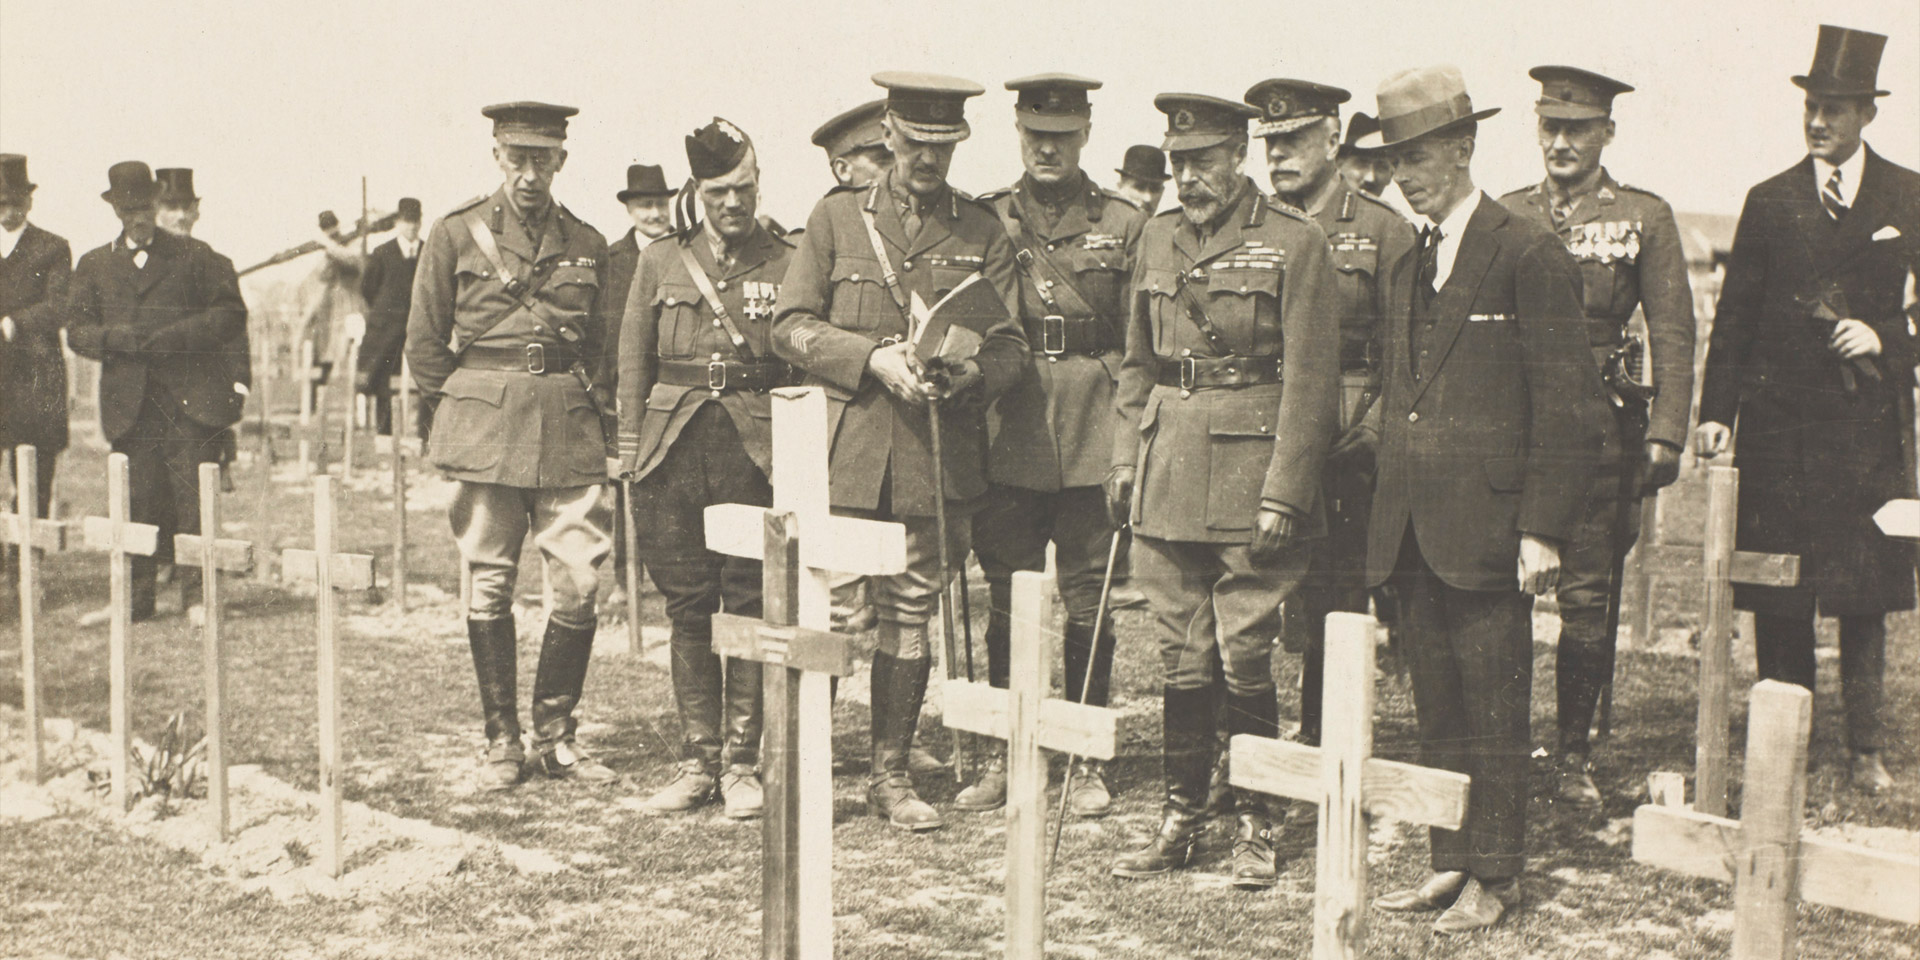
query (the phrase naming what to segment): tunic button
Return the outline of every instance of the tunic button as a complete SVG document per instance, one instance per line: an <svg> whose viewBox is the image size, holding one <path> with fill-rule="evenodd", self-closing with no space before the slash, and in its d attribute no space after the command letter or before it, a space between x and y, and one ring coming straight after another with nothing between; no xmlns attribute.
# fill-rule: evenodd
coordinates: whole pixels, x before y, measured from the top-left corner
<svg viewBox="0 0 1920 960"><path fill-rule="evenodd" d="M1181 357L1189 357L1193 354L1190 348L1183 348L1181 351Z"/></svg>
<svg viewBox="0 0 1920 960"><path fill-rule="evenodd" d="M860 274L856 272L850 275L850 279L853 281L858 282L861 278Z"/></svg>
<svg viewBox="0 0 1920 960"><path fill-rule="evenodd" d="M716 328L720 328L722 325L722 321L717 317L712 320L712 325Z"/></svg>
<svg viewBox="0 0 1920 960"><path fill-rule="evenodd" d="M728 287L728 282L724 279L716 282L715 286L718 291L725 291Z"/></svg>
<svg viewBox="0 0 1920 960"><path fill-rule="evenodd" d="M1415 411L1408 414L1408 420L1410 423L1417 422L1419 418L1419 414Z"/></svg>
<svg viewBox="0 0 1920 960"><path fill-rule="evenodd" d="M1191 391L1184 389L1180 391L1180 397L1183 399L1189 398L1191 395Z"/></svg>
<svg viewBox="0 0 1920 960"><path fill-rule="evenodd" d="M1056 356L1048 355L1046 358L1049 363L1057 363L1058 359Z"/></svg>
<svg viewBox="0 0 1920 960"><path fill-rule="evenodd" d="M1240 287L1240 292L1246 292L1248 288L1244 283Z"/></svg>
<svg viewBox="0 0 1920 960"><path fill-rule="evenodd" d="M665 297L663 302L667 306L672 306L676 305L677 301L675 297L670 295Z"/></svg>
<svg viewBox="0 0 1920 960"><path fill-rule="evenodd" d="M710 355L710 359L714 361L718 361L722 360L722 354L719 352L714 352Z"/></svg>
<svg viewBox="0 0 1920 960"><path fill-rule="evenodd" d="M913 260L904 260L902 266L902 270L911 271L913 268Z"/></svg>
<svg viewBox="0 0 1920 960"><path fill-rule="evenodd" d="M1261 432L1268 432L1270 428L1267 424L1262 424L1259 428Z"/></svg>
<svg viewBox="0 0 1920 960"><path fill-rule="evenodd" d="M1053 243L1049 243L1047 246L1048 251L1055 251L1057 244Z"/></svg>

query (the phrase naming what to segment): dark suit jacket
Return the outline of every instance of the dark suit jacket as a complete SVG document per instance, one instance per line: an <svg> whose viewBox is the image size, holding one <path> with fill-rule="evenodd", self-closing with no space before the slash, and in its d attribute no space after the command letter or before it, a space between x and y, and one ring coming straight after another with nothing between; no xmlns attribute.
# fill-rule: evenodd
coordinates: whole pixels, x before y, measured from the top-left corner
<svg viewBox="0 0 1920 960"><path fill-rule="evenodd" d="M12 342L0 342L0 445L7 449L25 442L42 448L42 455L65 448L67 441L67 378L59 340L72 265L70 249L67 241L28 222L12 255L0 259L0 316L11 316L16 329Z"/></svg>
<svg viewBox="0 0 1920 960"><path fill-rule="evenodd" d="M603 368L609 380L608 386L618 392L618 350L628 295L636 273L640 254L651 241L640 238L635 229L630 228L625 235L608 246L606 260L606 279L603 293L604 301L609 307L605 321L607 325L606 346L609 355Z"/></svg>
<svg viewBox="0 0 1920 960"><path fill-rule="evenodd" d="M1516 217L1483 193L1463 235L1453 269L1429 308L1430 325L1409 329L1419 252L1411 250L1394 265L1382 310L1387 348L1377 482L1369 533L1367 580L1376 587L1390 577L1409 523L1427 563L1449 585L1466 590L1515 590L1520 535L1564 541L1584 508L1591 475L1611 452L1612 418L1586 338L1578 268L1554 233Z"/></svg>
<svg viewBox="0 0 1920 960"><path fill-rule="evenodd" d="M369 255L368 264L361 281L361 292L367 304L365 336L359 354L359 370L371 374L375 392L384 392L389 377L397 374L404 345L413 283L418 257L410 259L404 256L396 239L392 239L374 249Z"/></svg>
<svg viewBox="0 0 1920 960"><path fill-rule="evenodd" d="M1849 212L1836 223L1819 202L1811 157L1754 187L1747 195L1718 305L1703 380L1699 421L1738 425L1735 464L1741 471L1738 546L1744 550L1797 554L1802 558L1802 585L1794 588L1736 587L1737 602L1746 609L1810 616L1815 598L1829 615L1874 613L1914 606L1914 550L1881 534L1870 517L1887 499L1915 496L1912 391L1917 338L1902 309L1905 281L1920 252L1920 176L1868 151L1859 188ZM1825 348L1832 326L1813 319L1815 300L1823 296L1840 316L1864 321L1878 333L1884 351L1871 362L1878 379L1854 368L1855 390L1847 391L1841 371L1850 369Z"/></svg>
<svg viewBox="0 0 1920 960"><path fill-rule="evenodd" d="M109 440L119 440L132 427L151 386L158 386L193 420L210 428L223 428L239 420L244 398L233 391L234 372L227 359L237 344L245 345L247 311L231 263L204 245L159 230L149 248L147 266L139 268L117 240L84 255L75 268L67 310L70 346L79 354L100 361L100 415L102 430Z"/></svg>

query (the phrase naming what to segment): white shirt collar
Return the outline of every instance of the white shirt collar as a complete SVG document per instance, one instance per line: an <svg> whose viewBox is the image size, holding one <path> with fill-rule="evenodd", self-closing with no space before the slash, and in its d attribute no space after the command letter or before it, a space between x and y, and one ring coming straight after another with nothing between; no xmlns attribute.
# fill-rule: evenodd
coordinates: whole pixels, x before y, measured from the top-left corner
<svg viewBox="0 0 1920 960"><path fill-rule="evenodd" d="M1436 250L1436 274L1434 285L1436 290L1444 286L1451 273L1460 245L1461 239L1474 213L1483 201L1483 193L1476 188L1471 196L1462 202L1441 221L1436 224L1441 232L1441 238Z"/></svg>
<svg viewBox="0 0 1920 960"><path fill-rule="evenodd" d="M0 257L10 257L18 246L28 223L23 220L19 228L11 231L0 229Z"/></svg>
<svg viewBox="0 0 1920 960"><path fill-rule="evenodd" d="M1862 181L1865 156L1868 150L1863 141L1850 158L1837 166L1841 175L1840 196L1843 203L1852 206ZM1816 191L1823 191L1836 166L1819 157L1813 157Z"/></svg>
<svg viewBox="0 0 1920 960"><path fill-rule="evenodd" d="M410 240L402 236L395 235L394 239L400 251L406 259L412 259L416 257L423 241L417 237Z"/></svg>

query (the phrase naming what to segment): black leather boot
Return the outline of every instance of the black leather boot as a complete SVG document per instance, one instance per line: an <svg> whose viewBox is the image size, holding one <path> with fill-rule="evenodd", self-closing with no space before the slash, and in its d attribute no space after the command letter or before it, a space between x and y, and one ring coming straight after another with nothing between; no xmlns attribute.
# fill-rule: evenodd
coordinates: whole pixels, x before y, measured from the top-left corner
<svg viewBox="0 0 1920 960"><path fill-rule="evenodd" d="M575 740L576 719L571 715L580 698L595 633L595 623L581 627L572 627L549 621L544 634L530 709L534 732L535 766L542 774L555 779L576 779L586 782L606 782L616 778L616 774L580 749Z"/></svg>
<svg viewBox="0 0 1920 960"><path fill-rule="evenodd" d="M1275 817L1273 799L1257 792L1235 789L1236 831L1232 861L1232 883L1237 887L1259 889L1272 887L1277 881L1277 864L1274 842L1284 821L1284 809ZM1268 690L1262 693L1247 696L1229 695L1228 718L1229 735L1249 735L1272 739L1278 739L1278 709L1276 691Z"/></svg>
<svg viewBox="0 0 1920 960"><path fill-rule="evenodd" d="M1116 641L1109 624L1106 630L1097 633L1092 626L1068 621L1063 628L1063 655L1065 671L1065 691L1067 699L1095 706L1108 706L1110 694L1110 679ZM1088 662L1094 655L1096 642L1098 648L1092 671L1091 682L1082 700L1082 686L1086 683Z"/></svg>
<svg viewBox="0 0 1920 960"><path fill-rule="evenodd" d="M490 791L510 789L521 781L525 756L517 715L516 632L512 616L500 619L467 621L470 645L483 712L488 749L478 776L479 789Z"/></svg>
<svg viewBox="0 0 1920 960"><path fill-rule="evenodd" d="M760 816L764 809L764 789L757 767L761 741L763 704L762 665L755 661L729 658L725 660L724 703L726 766L720 781L720 791L724 804L724 814L731 819L750 819Z"/></svg>
<svg viewBox="0 0 1920 960"><path fill-rule="evenodd" d="M873 752L868 801L874 815L886 818L890 825L915 832L936 829L944 825L941 815L914 792L909 769L909 755L932 664L928 658L904 660L878 651L873 655L871 704Z"/></svg>
<svg viewBox="0 0 1920 960"><path fill-rule="evenodd" d="M1204 806L1214 750L1212 697L1210 689L1185 690L1163 687L1163 739L1166 797L1160 829L1148 845L1117 858L1111 870L1114 876L1126 878L1152 877L1186 866L1191 860L1206 822Z"/></svg>
<svg viewBox="0 0 1920 960"><path fill-rule="evenodd" d="M699 617L672 623L670 675L682 735L681 758L673 780L642 801L642 808L652 813L675 813L691 811L713 800L717 794L722 750L721 732L722 683L720 658L711 652L710 621Z"/></svg>

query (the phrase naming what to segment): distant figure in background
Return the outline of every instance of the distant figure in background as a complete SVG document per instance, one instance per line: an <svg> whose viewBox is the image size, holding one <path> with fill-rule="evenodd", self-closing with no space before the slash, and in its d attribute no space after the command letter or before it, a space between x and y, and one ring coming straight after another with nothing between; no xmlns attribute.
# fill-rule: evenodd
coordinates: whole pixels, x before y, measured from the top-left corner
<svg viewBox="0 0 1920 960"><path fill-rule="evenodd" d="M193 230L200 217L200 200L193 186L193 171L189 168L163 168L155 170L155 177L161 188L156 201L156 226L176 236L191 239ZM249 342L243 340L230 343L224 358L234 391L243 404L251 389L251 359ZM218 442L218 462L221 468L223 492L233 491L229 468L237 457L237 438L233 427L222 429ZM234 270L231 260L218 254L202 241L192 240L230 271Z"/></svg>
<svg viewBox="0 0 1920 960"><path fill-rule="evenodd" d="M1339 152L1338 161L1341 174L1353 188L1372 198L1381 199L1392 178L1392 166L1385 151L1358 147L1357 140L1379 132L1379 123L1374 117L1364 112L1356 112L1351 115Z"/></svg>
<svg viewBox="0 0 1920 960"><path fill-rule="evenodd" d="M1125 152L1122 166L1115 171L1120 174L1115 191L1151 216L1156 213L1169 178L1165 153L1152 145L1133 145Z"/></svg>
<svg viewBox="0 0 1920 960"><path fill-rule="evenodd" d="M48 516L56 458L68 443L67 379L59 339L72 264L69 242L28 222L35 186L28 178L26 156L0 153L0 449L10 452L21 443L37 448L38 516Z"/></svg>
<svg viewBox="0 0 1920 960"><path fill-rule="evenodd" d="M1822 25L1812 69L1791 80L1806 91L1803 129L1810 156L1750 190L1737 226L1703 375L1696 450L1709 459L1726 452L1737 420L1740 487L1737 545L1741 549L1800 556L1801 581L1792 587L1736 586L1735 604L1753 612L1759 676L1815 688L1815 612L1839 618L1839 655L1853 786L1876 795L1893 785L1879 754L1885 746L1886 613L1915 607L1915 550L1879 532L1871 516L1889 499L1915 496L1914 459L1905 444L1912 439L1916 340L1903 298L1920 239L1920 175L1883 159L1862 141L1862 131L1877 113L1877 71L1886 36Z"/></svg>
<svg viewBox="0 0 1920 960"><path fill-rule="evenodd" d="M356 373L356 393L370 396L376 428L380 434L392 434L392 378L399 374L415 273L422 242L420 236L422 209L419 199L408 197L399 199L393 237L370 252L359 289L366 304L365 330ZM417 417L418 436L425 437L426 419L422 416Z"/></svg>
<svg viewBox="0 0 1920 960"><path fill-rule="evenodd" d="M865 103L834 117L815 130L809 141L826 151L834 178L840 187L863 187L869 185L892 165L893 156L886 144L883 123L887 101L880 99Z"/></svg>
<svg viewBox="0 0 1920 960"><path fill-rule="evenodd" d="M343 365L349 343L364 337L366 304L360 291L360 280L365 267L364 258L341 227L338 217L331 211L323 211L318 218L320 234L316 239L322 246L323 257L309 276L302 281L299 300L302 305L303 330L295 342L312 341L313 361L322 371L322 383L330 378L333 370ZM306 372L302 371L295 376L304 377Z"/></svg>
<svg viewBox="0 0 1920 960"><path fill-rule="evenodd" d="M247 344L247 311L231 264L200 243L157 229L155 201L161 189L145 162L126 161L109 168L109 189L102 194L124 226L117 239L82 256L74 272L66 311L70 345L78 354L100 361L99 425L115 451L129 456L132 520L160 527L156 556L132 558L132 613L135 620L151 619L156 613L156 564L172 562L174 533L200 533L198 464L218 460L220 432L240 419L243 401L222 358ZM198 569L185 567L176 578L183 598L199 595ZM82 617L82 626L106 622L107 610Z"/></svg>

